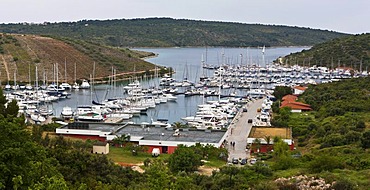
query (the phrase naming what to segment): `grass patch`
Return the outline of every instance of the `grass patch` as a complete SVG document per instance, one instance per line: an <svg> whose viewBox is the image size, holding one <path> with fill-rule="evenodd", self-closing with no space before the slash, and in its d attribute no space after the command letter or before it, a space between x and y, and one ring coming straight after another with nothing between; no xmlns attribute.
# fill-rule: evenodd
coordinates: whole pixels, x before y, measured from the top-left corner
<svg viewBox="0 0 370 190"><path fill-rule="evenodd" d="M138 154L137 156L133 156L131 151L124 149L125 148L113 147L111 145L109 154L107 156L115 162L120 162L130 164L137 164L141 163L146 159L148 158L152 159L156 159L152 157L150 153L144 152L138 152ZM168 159L169 155L170 154L162 154L158 157L165 160Z"/></svg>
<svg viewBox="0 0 370 190"><path fill-rule="evenodd" d="M204 165L205 166L211 167L215 167L219 168L225 165L226 163L225 161L218 159L208 159L210 160L206 160L209 162L205 162Z"/></svg>
<svg viewBox="0 0 370 190"><path fill-rule="evenodd" d="M290 168L292 169L283 170L279 170L274 172L274 178L284 177L287 178L293 176L304 174L305 174L302 168Z"/></svg>

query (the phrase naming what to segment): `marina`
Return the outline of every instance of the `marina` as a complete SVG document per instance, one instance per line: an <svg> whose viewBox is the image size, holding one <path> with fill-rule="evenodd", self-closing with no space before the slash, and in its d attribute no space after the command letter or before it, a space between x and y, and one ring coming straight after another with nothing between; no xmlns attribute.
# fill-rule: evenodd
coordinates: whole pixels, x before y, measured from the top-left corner
<svg viewBox="0 0 370 190"><path fill-rule="evenodd" d="M329 68L317 66L304 67L298 66L285 66L281 64L273 64L272 61L283 55L304 49L304 47L285 48L227 48L174 48L140 49L146 51L151 51L159 55L147 60L159 66L172 67L176 72L155 77L135 77L125 83L115 83L100 85L89 84L93 81L84 80L78 87L75 83L73 88L66 83L54 83L36 90L27 89L23 90L10 90L20 88L15 84L6 90L6 96L8 100L17 99L21 112L37 123L44 123L47 117L56 117L67 120L103 122L111 117L110 121L128 122L138 124L174 123L179 122L200 129L227 129L241 106L256 98L263 98L272 93L275 86L295 86L329 82L355 77L368 76L367 71L360 72L342 68ZM254 121L255 125L269 125L268 111L271 107L271 102L263 102L267 106L262 110L263 114Z"/></svg>

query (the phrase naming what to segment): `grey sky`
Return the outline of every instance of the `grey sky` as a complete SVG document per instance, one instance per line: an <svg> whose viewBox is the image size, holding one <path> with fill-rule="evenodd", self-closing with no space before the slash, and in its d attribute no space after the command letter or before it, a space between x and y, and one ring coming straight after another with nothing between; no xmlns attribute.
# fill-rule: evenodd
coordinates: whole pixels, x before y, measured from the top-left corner
<svg viewBox="0 0 370 190"><path fill-rule="evenodd" d="M53 22L97 19L101 20L108 19L159 17L181 18L201 20L211 20L250 23L254 23L284 25L297 26L331 30L348 33L361 33L370 32L370 0L1 0L0 15L0 23L34 22L39 23L46 21Z"/></svg>

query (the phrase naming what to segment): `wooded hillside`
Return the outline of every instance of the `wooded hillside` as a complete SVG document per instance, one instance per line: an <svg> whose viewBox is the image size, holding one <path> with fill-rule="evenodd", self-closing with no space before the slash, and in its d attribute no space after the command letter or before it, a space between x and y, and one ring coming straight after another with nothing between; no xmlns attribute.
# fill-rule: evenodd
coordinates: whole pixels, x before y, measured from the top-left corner
<svg viewBox="0 0 370 190"><path fill-rule="evenodd" d="M319 66L324 66L332 68L339 67L349 67L353 68L357 70L364 70L370 66L370 34L360 34L362 35L348 36L331 40L327 42L315 45L311 49L302 51L297 53L293 53L289 55L282 58L281 62L289 64L298 64L308 66L316 65Z"/></svg>
<svg viewBox="0 0 370 190"><path fill-rule="evenodd" d="M0 25L0 32L9 33L34 34L45 35L61 36L114 46L133 47L163 47L186 46L226 46L230 47L265 46L309 46L340 37L345 36L345 34L330 31L306 28L271 25L232 23L228 22L195 21L191 20L164 18L148 18L146 19L137 19L127 20L123 19L115 20L85 20L77 22L51 23L46 23L42 25L28 24L4 24Z"/></svg>

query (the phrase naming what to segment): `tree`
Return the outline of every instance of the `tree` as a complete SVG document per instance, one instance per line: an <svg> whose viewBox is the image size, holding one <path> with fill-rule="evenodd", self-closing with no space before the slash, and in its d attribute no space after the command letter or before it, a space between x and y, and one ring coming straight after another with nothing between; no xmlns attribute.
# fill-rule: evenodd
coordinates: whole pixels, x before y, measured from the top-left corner
<svg viewBox="0 0 370 190"><path fill-rule="evenodd" d="M233 185L233 179L232 181L233 176L237 175L239 173L239 169L233 166L224 166L226 167L220 168L220 172L225 174L228 175L229 179L229 187L232 187Z"/></svg>
<svg viewBox="0 0 370 190"><path fill-rule="evenodd" d="M202 156L198 154L196 154L192 147L188 147L181 145L180 144L173 154L170 155L168 165L171 171L176 173L181 171L190 172L194 171L198 169L198 167L202 165L201 158L202 160Z"/></svg>
<svg viewBox="0 0 370 190"><path fill-rule="evenodd" d="M255 144L257 149L257 151L258 153L261 146L261 140L259 138L255 138L253 141L253 144Z"/></svg>
<svg viewBox="0 0 370 190"><path fill-rule="evenodd" d="M0 137L1 141L0 146L0 185L8 189L17 188L22 189L26 189L31 185L40 182L41 177L49 178L60 174L56 168L55 160L49 158L45 149L33 141L29 132L25 130L25 126L18 123L19 118L9 118L5 119L3 117L0 121Z"/></svg>
<svg viewBox="0 0 370 190"><path fill-rule="evenodd" d="M164 161L160 159L155 159L150 165L150 166L145 169L145 173L148 185L148 189L170 189L171 185L171 176L167 167Z"/></svg>
<svg viewBox="0 0 370 190"><path fill-rule="evenodd" d="M265 136L264 139L266 141L267 145L267 151L269 151L269 146L271 143L271 139L272 141L271 136Z"/></svg>
<svg viewBox="0 0 370 190"><path fill-rule="evenodd" d="M122 147L124 143L130 141L130 135L122 134L121 136L117 136L111 141L116 145L120 145L118 146Z"/></svg>
<svg viewBox="0 0 370 190"><path fill-rule="evenodd" d="M65 180L61 177L54 176L50 178L48 178L42 177L41 182L38 183L33 185L30 189L47 190L51 190L55 189L60 190L67 190L69 189Z"/></svg>
<svg viewBox="0 0 370 190"><path fill-rule="evenodd" d="M174 128L183 128L187 127L187 125L181 122L174 122L173 124Z"/></svg>
<svg viewBox="0 0 370 190"><path fill-rule="evenodd" d="M281 98L284 97L286 95L291 94L293 93L291 88L286 86L277 86L274 90L273 95L279 100L283 99Z"/></svg>
<svg viewBox="0 0 370 190"><path fill-rule="evenodd" d="M273 153L276 158L279 158L283 156L288 156L288 153L289 147L287 143L281 140L278 140L280 141L274 143L274 153Z"/></svg>
<svg viewBox="0 0 370 190"><path fill-rule="evenodd" d="M281 138L280 136L274 136L273 138L273 142L276 143L283 140Z"/></svg>
<svg viewBox="0 0 370 190"><path fill-rule="evenodd" d="M6 116L5 105L7 102L6 98L3 93L3 89L1 87L0 90L0 114L2 114L5 118Z"/></svg>

